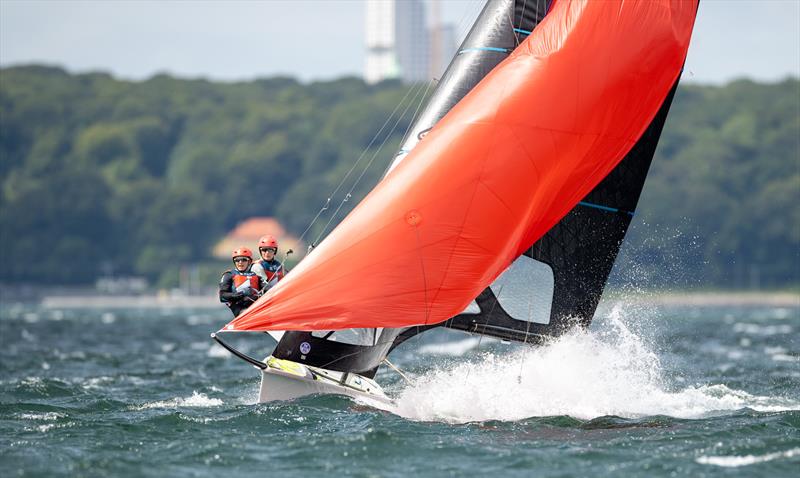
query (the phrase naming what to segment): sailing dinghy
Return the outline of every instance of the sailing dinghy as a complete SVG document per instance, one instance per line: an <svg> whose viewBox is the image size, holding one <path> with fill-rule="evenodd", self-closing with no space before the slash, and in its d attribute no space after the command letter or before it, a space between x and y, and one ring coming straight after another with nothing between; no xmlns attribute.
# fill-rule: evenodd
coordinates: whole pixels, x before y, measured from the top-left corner
<svg viewBox="0 0 800 478"><path fill-rule="evenodd" d="M437 326L537 345L576 326L589 326L634 212L684 64L697 9L697 0L599 1L488 0L423 111L409 131L388 172L360 204L284 279L252 306L212 336L229 351L262 370L260 401L283 400L316 393L331 393L389 401L373 377L392 350L407 339ZM269 357L261 361L240 352L220 338L225 332L286 331Z"/></svg>

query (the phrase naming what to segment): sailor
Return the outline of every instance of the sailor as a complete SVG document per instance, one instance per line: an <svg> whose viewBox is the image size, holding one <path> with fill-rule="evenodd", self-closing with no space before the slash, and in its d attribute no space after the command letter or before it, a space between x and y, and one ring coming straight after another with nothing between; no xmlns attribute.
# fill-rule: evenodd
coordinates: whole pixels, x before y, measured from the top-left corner
<svg viewBox="0 0 800 478"><path fill-rule="evenodd" d="M266 285L262 292L264 292L273 286L285 276L285 269L282 263L275 258L278 250L278 244L276 239L271 235L265 235L260 238L258 245L261 259L254 264L253 271L261 278L262 282Z"/></svg>
<svg viewBox="0 0 800 478"><path fill-rule="evenodd" d="M235 317L250 306L260 296L261 290L265 288L265 283L251 269L253 258L252 251L245 247L239 247L232 252L232 257L234 268L225 272L222 276L219 286L219 300L228 306Z"/></svg>

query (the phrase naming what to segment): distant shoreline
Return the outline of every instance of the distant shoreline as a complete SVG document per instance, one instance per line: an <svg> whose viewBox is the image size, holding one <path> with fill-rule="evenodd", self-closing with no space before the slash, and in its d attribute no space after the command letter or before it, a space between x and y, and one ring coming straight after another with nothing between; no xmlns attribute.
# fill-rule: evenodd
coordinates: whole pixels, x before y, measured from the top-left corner
<svg viewBox="0 0 800 478"><path fill-rule="evenodd" d="M200 295L186 296L152 295L138 295L136 296L54 296L44 297L40 304L43 308L52 309L97 308L109 309L128 308L157 309L200 309L223 308L224 306L217 297Z"/></svg>
<svg viewBox="0 0 800 478"><path fill-rule="evenodd" d="M693 306L755 306L800 307L800 292L669 292L661 293L649 292L627 294L620 292L612 291L604 297L606 301L620 300L629 302L652 305ZM40 304L43 308L50 309L97 308L110 309L127 308L162 309L195 309L199 308L208 309L224 307L214 295L171 296L166 294L154 295L124 296L72 295L43 297Z"/></svg>
<svg viewBox="0 0 800 478"><path fill-rule="evenodd" d="M605 300L617 300L654 305L718 306L764 306L787 307L800 307L800 292L735 292L717 291L715 292L674 292L630 294L624 294L617 292L609 293Z"/></svg>

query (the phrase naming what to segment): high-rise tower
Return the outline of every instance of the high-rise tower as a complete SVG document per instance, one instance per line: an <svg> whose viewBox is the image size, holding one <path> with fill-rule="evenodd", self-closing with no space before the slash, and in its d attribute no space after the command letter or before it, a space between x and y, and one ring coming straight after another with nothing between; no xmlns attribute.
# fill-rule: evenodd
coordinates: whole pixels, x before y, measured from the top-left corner
<svg viewBox="0 0 800 478"><path fill-rule="evenodd" d="M365 80L371 84L389 78L399 78L408 83L429 80L428 68L429 62L429 45L425 11L425 4L423 0L368 0L366 7L366 44L367 50L365 70Z"/></svg>

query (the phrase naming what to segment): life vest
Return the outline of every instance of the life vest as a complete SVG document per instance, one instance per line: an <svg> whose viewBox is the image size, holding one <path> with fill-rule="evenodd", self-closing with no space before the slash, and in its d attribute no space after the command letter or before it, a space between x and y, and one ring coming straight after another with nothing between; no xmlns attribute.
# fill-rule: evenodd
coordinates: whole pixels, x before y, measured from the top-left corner
<svg viewBox="0 0 800 478"><path fill-rule="evenodd" d="M259 277L249 269L243 273L235 269L230 271L231 273L233 284L233 288L232 292L240 291L245 292L248 288L258 291L260 287Z"/></svg>
<svg viewBox="0 0 800 478"><path fill-rule="evenodd" d="M281 280L285 276L285 271L281 262L277 260L268 261L261 259L255 263L260 265L264 271L268 282L272 282L277 276L277 280Z"/></svg>

